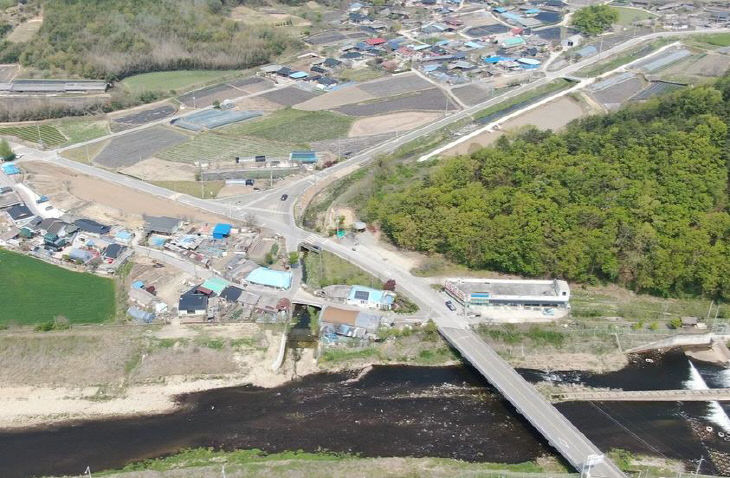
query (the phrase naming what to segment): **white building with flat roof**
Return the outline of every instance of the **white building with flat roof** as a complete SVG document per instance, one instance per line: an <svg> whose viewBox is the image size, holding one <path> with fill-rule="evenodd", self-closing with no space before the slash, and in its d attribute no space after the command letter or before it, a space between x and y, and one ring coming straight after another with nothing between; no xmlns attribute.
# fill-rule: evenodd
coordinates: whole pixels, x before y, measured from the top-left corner
<svg viewBox="0 0 730 478"><path fill-rule="evenodd" d="M518 309L536 311L541 316L556 318L566 315L570 307L570 289L568 283L562 280L521 280L499 279L450 278L445 280L444 289L453 298L472 312L487 316L493 315L493 309Z"/></svg>

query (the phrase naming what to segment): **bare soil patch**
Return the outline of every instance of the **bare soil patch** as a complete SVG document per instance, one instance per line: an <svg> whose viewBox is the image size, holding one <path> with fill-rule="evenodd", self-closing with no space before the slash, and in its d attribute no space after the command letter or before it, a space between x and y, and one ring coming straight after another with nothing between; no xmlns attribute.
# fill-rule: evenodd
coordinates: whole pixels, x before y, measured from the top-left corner
<svg viewBox="0 0 730 478"><path fill-rule="evenodd" d="M156 158L150 158L137 163L124 169L120 170L121 173L147 181L196 181L196 168L191 164L174 162L163 160Z"/></svg>
<svg viewBox="0 0 730 478"><path fill-rule="evenodd" d="M75 172L65 168L43 162L28 161L23 163L24 169L31 173L27 179L32 188L49 196L56 206L63 210L105 222L126 224L132 227L140 227L143 223L142 215L167 215L207 222L214 222L221 219L213 215L175 202Z"/></svg>
<svg viewBox="0 0 730 478"><path fill-rule="evenodd" d="M490 132L484 132L456 146L443 154L449 156L473 153L477 150L490 145L506 132L526 126L531 125L543 130L547 129L558 130L573 120L581 117L589 113L588 108L577 101L567 96L565 96L509 120L502 125L501 130Z"/></svg>
<svg viewBox="0 0 730 478"><path fill-rule="evenodd" d="M285 106L279 103L274 102L260 95L259 96L255 96L244 98L235 102L235 105L242 110L265 111L273 111L284 108Z"/></svg>
<svg viewBox="0 0 730 478"><path fill-rule="evenodd" d="M706 77L721 77L730 67L730 57L726 55L713 53L709 53L701 58L697 59L691 57L688 60L679 62L662 72L661 77L671 77L677 75L683 76L686 75Z"/></svg>
<svg viewBox="0 0 730 478"><path fill-rule="evenodd" d="M7 41L14 43L26 42L32 39L35 34L40 30L43 22L43 18L33 18L16 26L7 37Z"/></svg>
<svg viewBox="0 0 730 478"><path fill-rule="evenodd" d="M349 137L367 136L397 131L401 132L410 130L432 122L441 117L441 113L421 112L401 112L391 114L383 115L360 119L353 124L349 133Z"/></svg>

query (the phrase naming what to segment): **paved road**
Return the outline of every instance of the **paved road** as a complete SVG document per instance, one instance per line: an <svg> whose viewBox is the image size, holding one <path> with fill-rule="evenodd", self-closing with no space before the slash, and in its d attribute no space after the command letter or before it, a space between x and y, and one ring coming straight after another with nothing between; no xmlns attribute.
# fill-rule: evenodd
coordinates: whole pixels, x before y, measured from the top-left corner
<svg viewBox="0 0 730 478"><path fill-rule="evenodd" d="M286 236L289 249L294 249L299 242L307 241L334 253L382 279L395 279L399 287L415 301L423 311L432 317L444 335L469 360L531 421L576 468L580 469L589 455L601 453L575 427L547 402L503 360L473 333L467 330L468 324L457 315L448 313L440 297L426 280L412 276L409 271L383 260L379 254L365 245L359 245L356 251L335 241L303 230L295 224L293 212L295 201L318 181L348 168L359 167L381 154L386 154L409 142L423 137L443 127L470 116L483 109L518 94L538 87L558 77L568 76L581 69L640 43L657 38L698 33L694 32L662 32L632 39L607 51L602 55L584 60L510 92L461 111L368 150L344 162L289 184L284 191L268 191L237 198L241 205L217 201L204 200L180 194L140 181L59 157L55 152L42 152L18 145L17 152L25 154L27 158L54 162L89 175L172 200L216 214L240 220L251 214L263 225ZM611 462L604 462L594 468L592 475L610 477L623 476ZM730 29L704 30L703 33L726 32ZM286 202L278 198L285 191L290 197Z"/></svg>
<svg viewBox="0 0 730 478"><path fill-rule="evenodd" d="M526 381L473 331L444 327L440 327L440 331L447 340L505 396L512 404L573 466L577 470L582 470L589 456L599 456L603 453L594 445L568 420L533 387ZM611 462L605 459L589 469L592 477L624 477L623 473Z"/></svg>

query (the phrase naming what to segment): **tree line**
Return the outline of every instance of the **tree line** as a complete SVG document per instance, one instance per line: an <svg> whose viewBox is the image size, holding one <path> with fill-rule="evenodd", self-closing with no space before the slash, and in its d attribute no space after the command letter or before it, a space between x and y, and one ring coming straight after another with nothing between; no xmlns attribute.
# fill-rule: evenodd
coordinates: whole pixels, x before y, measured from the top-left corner
<svg viewBox="0 0 730 478"><path fill-rule="evenodd" d="M383 231L399 246L429 253L442 253L452 260L470 267L536 277L558 277L586 283L614 282L637 291L661 295L703 295L719 299L730 299L730 216L728 208L728 124L730 120L730 78L723 78L714 85L692 88L614 113L576 121L560 134L532 129L510 139L502 136L495 145L466 156L443 160L424 173L422 165L385 165L373 179L364 215L371 221L380 222Z"/></svg>
<svg viewBox="0 0 730 478"><path fill-rule="evenodd" d="M265 63L297 42L284 31L264 26L259 27L247 26L228 18L228 12L240 1L204 0L56 0L45 0L43 4L44 20L40 30L31 41L22 43L0 42L0 62L16 62L52 73L57 72L91 78L116 79L142 72L181 69L224 69L243 68Z"/></svg>

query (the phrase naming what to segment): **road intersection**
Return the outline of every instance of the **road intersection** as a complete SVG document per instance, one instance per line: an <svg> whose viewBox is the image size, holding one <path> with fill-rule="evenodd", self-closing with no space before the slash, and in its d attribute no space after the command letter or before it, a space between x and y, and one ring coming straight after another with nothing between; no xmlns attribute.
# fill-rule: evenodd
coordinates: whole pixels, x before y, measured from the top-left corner
<svg viewBox="0 0 730 478"><path fill-rule="evenodd" d="M432 318L444 336L547 438L576 469L582 470L588 461L594 461L590 472L595 476L616 477L624 475L608 460L595 460L600 451L471 330L464 318L447 310L441 297L426 279L413 276L409 270L388 261L371 247L361 243L357 248L345 246L337 241L305 230L296 223L295 214L296 203L322 181L354 171L381 155L390 153L408 143L425 137L440 129L472 116L483 109L530 90L544 85L557 78L569 77L581 69L641 43L659 38L679 36L693 32L661 32L634 38L614 47L600 55L570 65L556 72L548 72L545 77L501 95L455 113L367 150L345 161L306 177L291 182L283 189L256 192L245 196L222 200L205 200L182 194L129 177L63 158L55 151L41 151L27 146L15 145L15 151L25 159L51 162L90 176L184 204L216 215L244 222L253 217L257 223L284 236L289 250L294 250L304 241L335 254L383 280L394 279L400 290L411 298L420 308L422 312ZM730 29L704 30L708 33L726 32ZM283 192L289 195L286 201L279 199ZM109 137L101 137L92 142L103 141Z"/></svg>

